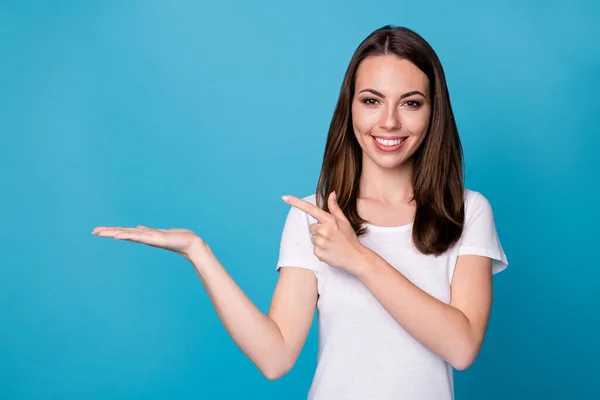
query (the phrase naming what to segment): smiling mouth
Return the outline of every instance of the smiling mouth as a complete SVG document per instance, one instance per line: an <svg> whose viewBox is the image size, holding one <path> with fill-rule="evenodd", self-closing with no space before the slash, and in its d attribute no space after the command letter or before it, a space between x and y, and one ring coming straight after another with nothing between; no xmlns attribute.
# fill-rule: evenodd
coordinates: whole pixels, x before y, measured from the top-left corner
<svg viewBox="0 0 600 400"><path fill-rule="evenodd" d="M384 147L388 147L392 148L397 146L403 143L407 138L408 137L379 137L373 136L374 140L379 144Z"/></svg>
<svg viewBox="0 0 600 400"><path fill-rule="evenodd" d="M372 136L374 145L377 150L381 153L385 153L390 154L394 153L399 153L403 147L406 141L407 137L398 137L400 136L392 137L378 137Z"/></svg>

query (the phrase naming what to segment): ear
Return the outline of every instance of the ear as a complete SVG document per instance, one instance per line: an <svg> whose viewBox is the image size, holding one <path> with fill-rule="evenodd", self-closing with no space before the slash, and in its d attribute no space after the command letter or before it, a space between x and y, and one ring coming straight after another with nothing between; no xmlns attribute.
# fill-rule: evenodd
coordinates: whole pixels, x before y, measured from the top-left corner
<svg viewBox="0 0 600 400"><path fill-rule="evenodd" d="M347 220L347 219L337 202L337 197L335 191L334 191L329 195L328 199L328 203L329 209L331 214L337 218L348 221Z"/></svg>

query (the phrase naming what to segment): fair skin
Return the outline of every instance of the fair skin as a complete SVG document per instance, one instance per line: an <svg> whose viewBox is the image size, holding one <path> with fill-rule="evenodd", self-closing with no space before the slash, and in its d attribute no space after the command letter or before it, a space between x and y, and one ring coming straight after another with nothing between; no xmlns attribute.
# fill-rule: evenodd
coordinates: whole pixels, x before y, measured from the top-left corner
<svg viewBox="0 0 600 400"><path fill-rule="evenodd" d="M321 261L356 276L400 325L425 346L461 371L471 365L481 347L490 313L492 293L491 276L491 260L485 257L464 255L458 257L452 283L450 304L443 303L421 290L375 253L361 244L332 193L328 200L330 214L295 196L285 196L284 201L314 217L319 222L310 226L315 254ZM363 150L363 160L358 207L360 215L375 225L403 225L412 221L415 205L410 203L412 165L411 156L425 138L430 113L429 84L426 76L410 62L392 56L368 57L361 64L357 72L355 96L352 103L353 125L356 137ZM272 299L270 309L266 315L255 306L232 279L204 241L193 232L186 229L155 229L139 226L135 228L97 227L91 232L100 236L141 243L170 250L187 258L194 266L222 322L234 341L268 379L276 379L286 374L293 366L304 344L311 325L318 296L316 277L312 271L294 267L282 268ZM398 136L408 137L399 152L382 153L375 147L373 136Z"/></svg>
<svg viewBox="0 0 600 400"><path fill-rule="evenodd" d="M370 221L387 221L391 225L405 225L413 220L414 204L408 203L412 193L412 166L411 157L423 141L427 130L431 112L429 94L429 81L426 75L409 61L392 56L370 57L364 60L357 71L355 93L352 105L353 125L355 136L363 151L363 164L361 174L358 207L359 215ZM377 150L373 137L407 137L400 152L386 153Z"/></svg>

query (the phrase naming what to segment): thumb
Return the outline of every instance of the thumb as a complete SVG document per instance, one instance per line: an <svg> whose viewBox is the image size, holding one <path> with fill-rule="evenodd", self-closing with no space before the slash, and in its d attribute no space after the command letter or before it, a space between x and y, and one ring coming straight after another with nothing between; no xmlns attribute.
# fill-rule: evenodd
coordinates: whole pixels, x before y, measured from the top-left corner
<svg viewBox="0 0 600 400"><path fill-rule="evenodd" d="M334 190L329 196L328 200L328 204L329 208L331 214L338 218L343 220L347 220L347 219L337 202L337 196Z"/></svg>

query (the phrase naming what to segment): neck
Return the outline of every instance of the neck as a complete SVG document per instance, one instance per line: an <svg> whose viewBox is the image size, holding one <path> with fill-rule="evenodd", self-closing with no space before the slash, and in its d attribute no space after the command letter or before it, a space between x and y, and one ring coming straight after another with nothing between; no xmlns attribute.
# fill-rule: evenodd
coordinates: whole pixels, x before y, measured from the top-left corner
<svg viewBox="0 0 600 400"><path fill-rule="evenodd" d="M368 156L363 155L363 162L360 181L359 192L359 198L379 201L383 203L395 204L404 203L408 203L413 195L412 180L413 165L412 160L408 160L396 168L383 168L374 163Z"/></svg>

